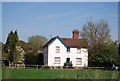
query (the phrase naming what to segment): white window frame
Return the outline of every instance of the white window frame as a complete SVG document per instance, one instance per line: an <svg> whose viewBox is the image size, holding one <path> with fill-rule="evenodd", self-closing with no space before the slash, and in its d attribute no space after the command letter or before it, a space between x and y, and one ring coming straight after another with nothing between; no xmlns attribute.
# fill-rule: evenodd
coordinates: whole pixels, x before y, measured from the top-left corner
<svg viewBox="0 0 120 81"><path fill-rule="evenodd" d="M60 57L54 57L54 64L60 64Z"/></svg>
<svg viewBox="0 0 120 81"><path fill-rule="evenodd" d="M60 46L56 46L56 53L60 53Z"/></svg>
<svg viewBox="0 0 120 81"><path fill-rule="evenodd" d="M82 65L82 58L76 58L76 65Z"/></svg>

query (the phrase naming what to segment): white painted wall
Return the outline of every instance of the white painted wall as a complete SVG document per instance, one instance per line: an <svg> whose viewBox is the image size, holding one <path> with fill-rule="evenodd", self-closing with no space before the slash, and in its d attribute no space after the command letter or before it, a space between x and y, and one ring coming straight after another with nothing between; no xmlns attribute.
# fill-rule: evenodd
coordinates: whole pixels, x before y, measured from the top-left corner
<svg viewBox="0 0 120 81"><path fill-rule="evenodd" d="M79 54L77 54L77 48L70 48L70 53L67 52L67 48L63 45L59 39L55 39L55 41L51 43L48 47L47 49L47 46L44 50L44 64L47 64L49 66L63 66L66 61L66 58L70 58L70 61L72 61L73 66L77 66L76 67L78 66L81 67L79 66L83 67L88 66L88 52L86 48L81 48L80 51L81 49L81 53ZM82 58L82 65L76 65L76 58ZM54 61L55 56L56 57L60 57L60 64L55 64ZM56 53L56 46L60 46L60 53Z"/></svg>

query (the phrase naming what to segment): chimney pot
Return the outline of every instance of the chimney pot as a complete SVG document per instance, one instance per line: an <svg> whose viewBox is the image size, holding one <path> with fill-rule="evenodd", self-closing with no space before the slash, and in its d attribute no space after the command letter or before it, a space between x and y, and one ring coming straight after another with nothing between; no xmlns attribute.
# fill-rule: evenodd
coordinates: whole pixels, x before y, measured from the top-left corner
<svg viewBox="0 0 120 81"><path fill-rule="evenodd" d="M72 34L73 32L73 38L78 39L79 39L79 31L77 30L73 30Z"/></svg>

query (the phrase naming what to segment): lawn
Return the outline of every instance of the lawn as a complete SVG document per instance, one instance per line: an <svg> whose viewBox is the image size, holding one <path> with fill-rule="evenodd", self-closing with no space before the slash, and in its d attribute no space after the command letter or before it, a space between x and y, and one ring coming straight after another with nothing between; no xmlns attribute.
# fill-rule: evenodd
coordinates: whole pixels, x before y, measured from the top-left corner
<svg viewBox="0 0 120 81"><path fill-rule="evenodd" d="M110 71L94 70L60 70L62 69L57 70L51 69L47 70L41 69L3 69L2 71L3 75L3 79L118 79L118 71Z"/></svg>

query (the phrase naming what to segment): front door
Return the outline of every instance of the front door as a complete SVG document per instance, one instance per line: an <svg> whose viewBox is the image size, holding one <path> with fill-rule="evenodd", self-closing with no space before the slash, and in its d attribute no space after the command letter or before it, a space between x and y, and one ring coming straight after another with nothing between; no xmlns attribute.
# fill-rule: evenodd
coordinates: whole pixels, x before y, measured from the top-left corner
<svg viewBox="0 0 120 81"><path fill-rule="evenodd" d="M66 62L67 66L70 66L70 58L66 58Z"/></svg>

